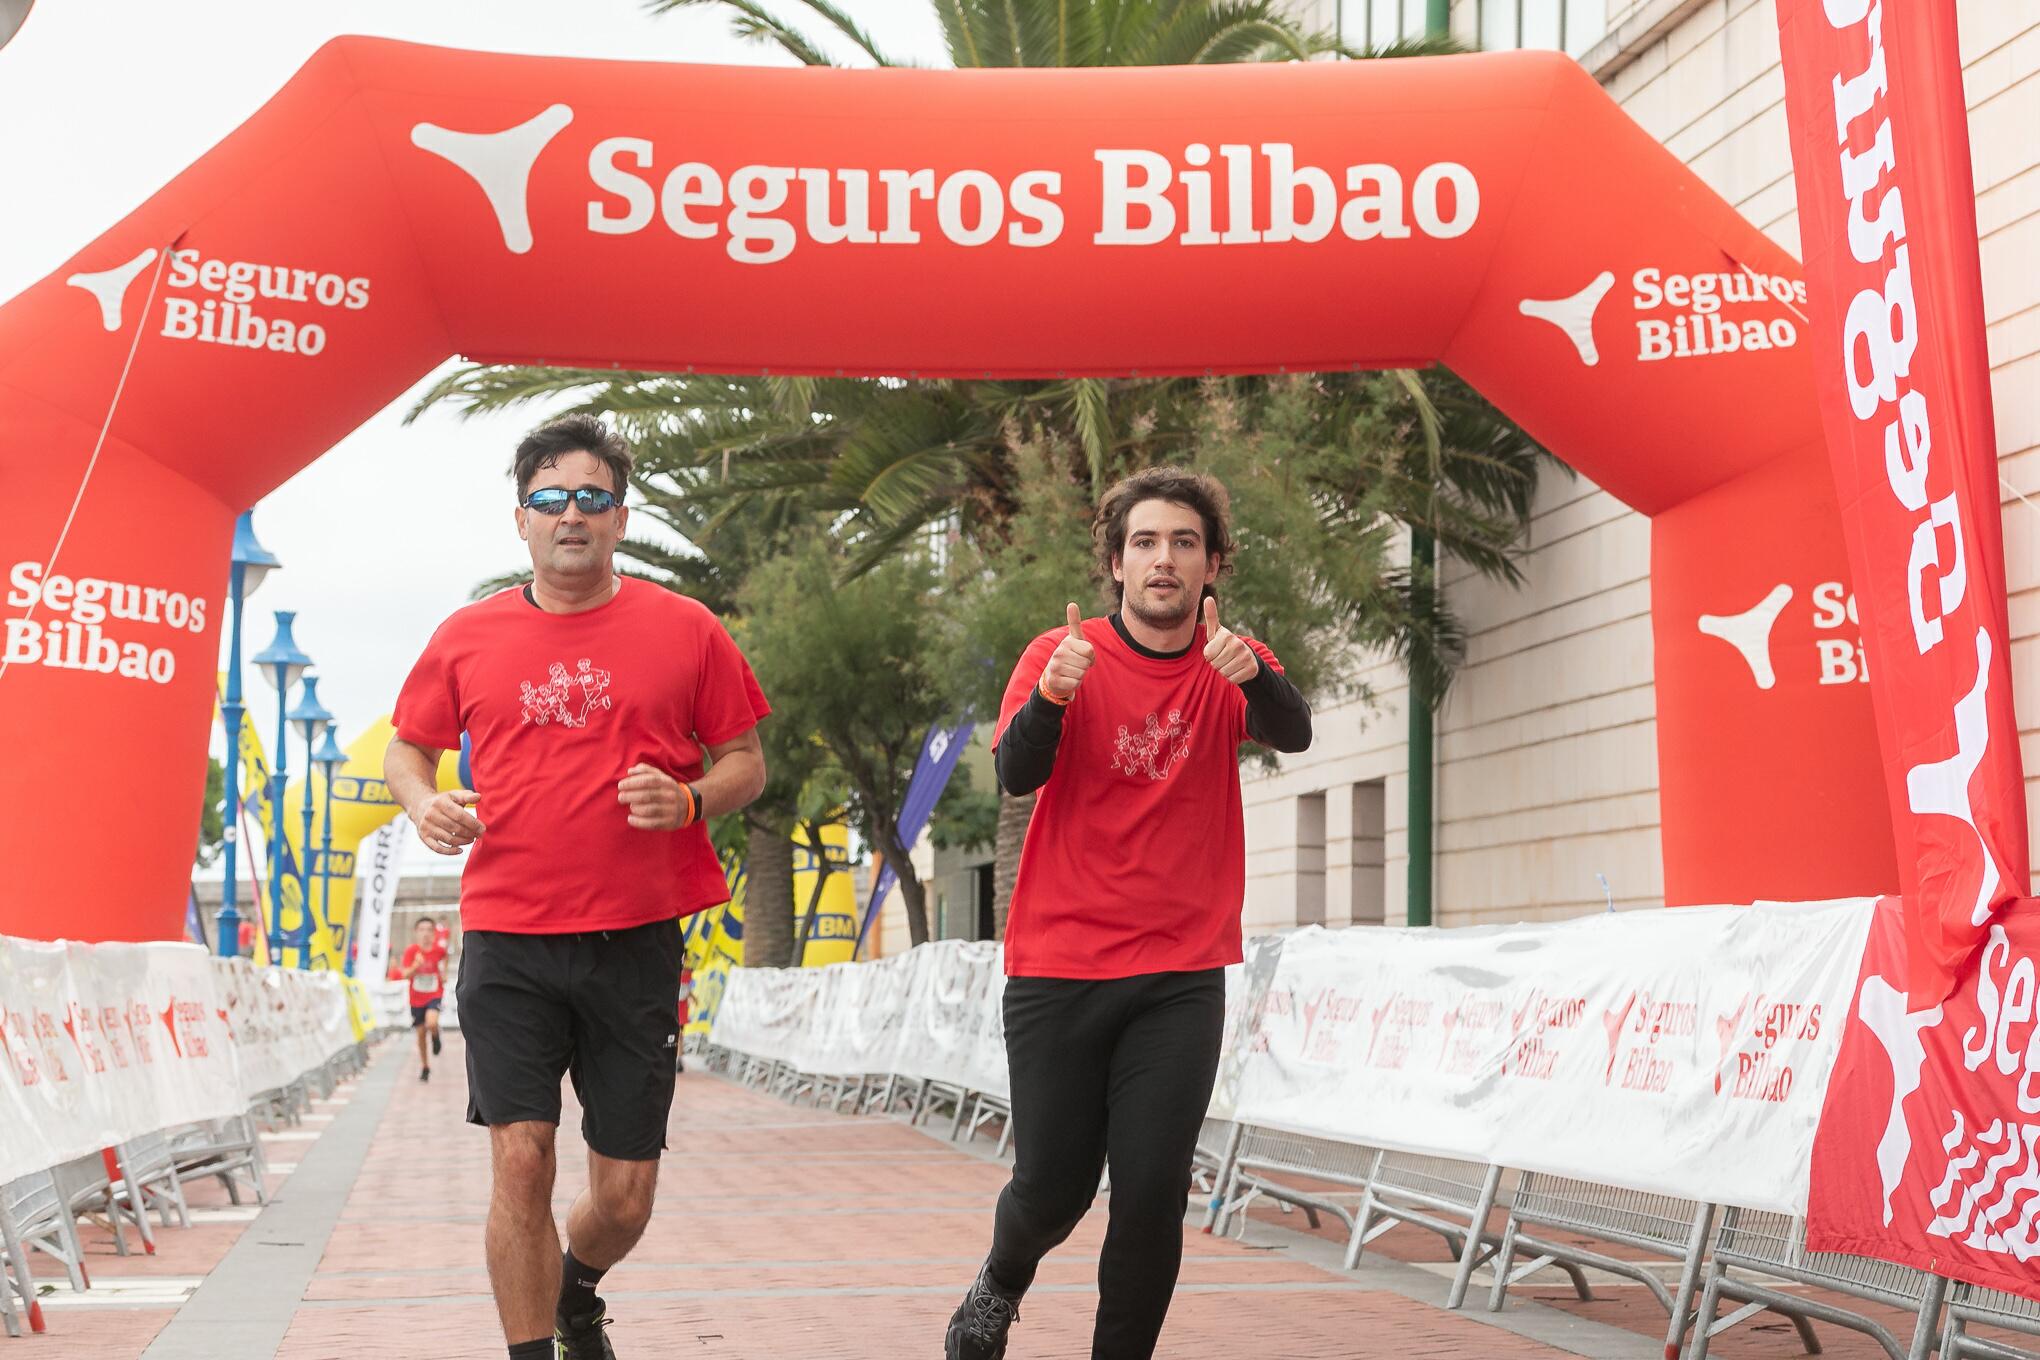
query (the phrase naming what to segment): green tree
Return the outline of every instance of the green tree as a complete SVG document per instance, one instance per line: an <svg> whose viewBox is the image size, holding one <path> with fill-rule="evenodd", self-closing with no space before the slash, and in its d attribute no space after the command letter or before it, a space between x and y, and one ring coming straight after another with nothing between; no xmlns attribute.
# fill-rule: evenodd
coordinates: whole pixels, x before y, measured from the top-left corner
<svg viewBox="0 0 2040 1360"><path fill-rule="evenodd" d="M1401 519L1414 501L1481 573L1513 583L1519 575L1513 548L1535 487L1542 451L1455 377L1391 372L1206 381L1184 463L1218 476L1230 491L1237 552L1231 573L1219 586L1227 626L1268 643L1297 687L1316 704L1355 693L1358 667L1368 654L1387 651L1442 689L1464 650L1459 626L1435 594L1413 582L1397 541ZM1055 431L1011 450L1018 481L1015 507L1001 534L985 536L953 562L951 667L960 700L990 722L1019 654L1034 638L1059 626L1066 601L1093 613L1116 607L1113 585L1096 564L1090 531L1095 491L1079 465L1059 454ZM1002 798L995 834L995 919L1001 934L1033 799Z"/></svg>
<svg viewBox="0 0 2040 1360"><path fill-rule="evenodd" d="M939 630L928 625L939 582L925 557L901 556L843 582L841 549L816 535L784 555L755 567L742 593L747 619L745 644L762 683L793 729L810 731L846 781L852 821L897 873L913 945L929 939L925 888L914 868L899 825L906 789L929 725L951 714L952 701L939 673L944 661Z"/></svg>
<svg viewBox="0 0 2040 1360"><path fill-rule="evenodd" d="M207 777L202 802L201 822L194 863L200 867L209 866L218 858L224 838L224 768L221 761L208 757Z"/></svg>

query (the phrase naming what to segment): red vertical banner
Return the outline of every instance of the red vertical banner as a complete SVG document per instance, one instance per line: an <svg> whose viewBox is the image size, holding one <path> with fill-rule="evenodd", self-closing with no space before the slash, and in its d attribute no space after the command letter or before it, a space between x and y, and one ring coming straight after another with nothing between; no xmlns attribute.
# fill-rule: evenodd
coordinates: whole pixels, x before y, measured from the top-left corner
<svg viewBox="0 0 2040 1360"><path fill-rule="evenodd" d="M2040 1016L2035 1007L2040 961L2040 912L2014 911L1989 924L1983 949L1966 963L1945 1002L1908 1010L1906 930L1898 904L1887 899L1874 916L1811 1153L1806 1246L1886 1259L1968 1282L2040 1299Z"/></svg>
<svg viewBox="0 0 2040 1360"><path fill-rule="evenodd" d="M1778 0L1786 95L1810 312L1811 352L1865 638L1903 884L1909 1007L1941 1003L2001 909L2026 893L2028 868L2023 783L2013 711L1995 445L1963 88L1953 0L1888 5L1867 0Z"/></svg>

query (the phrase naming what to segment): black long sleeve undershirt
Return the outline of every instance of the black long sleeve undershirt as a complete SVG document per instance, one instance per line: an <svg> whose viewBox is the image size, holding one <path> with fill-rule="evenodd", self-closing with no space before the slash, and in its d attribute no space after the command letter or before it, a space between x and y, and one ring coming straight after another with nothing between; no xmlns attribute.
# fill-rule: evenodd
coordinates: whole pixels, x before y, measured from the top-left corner
<svg viewBox="0 0 2040 1360"><path fill-rule="evenodd" d="M1256 675L1240 686L1248 702L1246 721L1247 731L1253 739L1281 753L1298 753L1308 749L1313 739L1312 714L1307 702L1287 676L1263 663Z"/></svg>
<svg viewBox="0 0 2040 1360"><path fill-rule="evenodd" d="M998 740L994 767L999 784L1010 795L1019 796L1038 790L1050 777L1062 734L1065 708L1044 698L1037 689L1017 711ZM1263 663L1255 677L1240 687L1247 700L1247 729L1250 737L1278 751L1293 753L1307 749L1312 739L1312 715L1306 700L1286 676ZM1125 643L1143 655L1167 660L1187 654L1187 648L1175 653L1156 652L1137 643L1116 614L1110 621Z"/></svg>

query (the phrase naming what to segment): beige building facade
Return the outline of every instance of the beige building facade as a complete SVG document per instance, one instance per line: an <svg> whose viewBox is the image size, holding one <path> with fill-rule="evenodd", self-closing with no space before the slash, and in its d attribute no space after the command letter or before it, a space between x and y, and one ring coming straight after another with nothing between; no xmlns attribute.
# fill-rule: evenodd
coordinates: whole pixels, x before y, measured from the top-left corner
<svg viewBox="0 0 2040 1360"><path fill-rule="evenodd" d="M1513 591L1443 566L1448 598L1468 631L1467 661L1439 711L1435 732L1433 917L1441 926L1551 918L1662 903L1648 521L1585 479L1550 475L1541 489L1522 564L1527 584ZM1800 248L1773 0L1455 0L1453 34L1468 45L1561 47L1571 53L1641 125L1786 250ZM1959 11L1998 439L2016 696L2029 786L2040 767L2040 7L2027 0L1962 0ZM1245 919L1248 930L1406 920L1408 759L1405 679L1392 664L1367 668L1371 698L1321 710L1313 750L1246 782L1249 874ZM1306 18L1359 42L1423 30L1424 0L1313 0L1297 5Z"/></svg>

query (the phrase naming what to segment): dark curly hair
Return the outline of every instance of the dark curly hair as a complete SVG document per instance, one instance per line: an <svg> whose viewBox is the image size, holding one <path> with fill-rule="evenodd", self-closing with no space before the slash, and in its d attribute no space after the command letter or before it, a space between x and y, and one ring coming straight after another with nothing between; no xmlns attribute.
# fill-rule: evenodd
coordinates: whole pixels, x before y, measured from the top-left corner
<svg viewBox="0 0 2040 1360"><path fill-rule="evenodd" d="M1094 571L1104 589L1116 602L1123 601L1123 585L1113 578L1113 563L1124 554L1129 514L1136 506L1151 500L1164 500L1195 511L1202 518L1206 552L1220 556L1220 577L1231 571L1235 545L1230 529L1230 497L1225 487L1215 477L1176 466L1156 466L1130 475L1113 486L1101 500L1093 523ZM1206 586L1203 594L1215 594L1212 586Z"/></svg>
<svg viewBox="0 0 2040 1360"><path fill-rule="evenodd" d="M561 458L573 452L586 452L598 459L611 473L619 499L624 496L634 461L629 445L598 418L583 412L560 417L535 428L517 446L511 471L521 505L531 480L539 470L557 465Z"/></svg>

